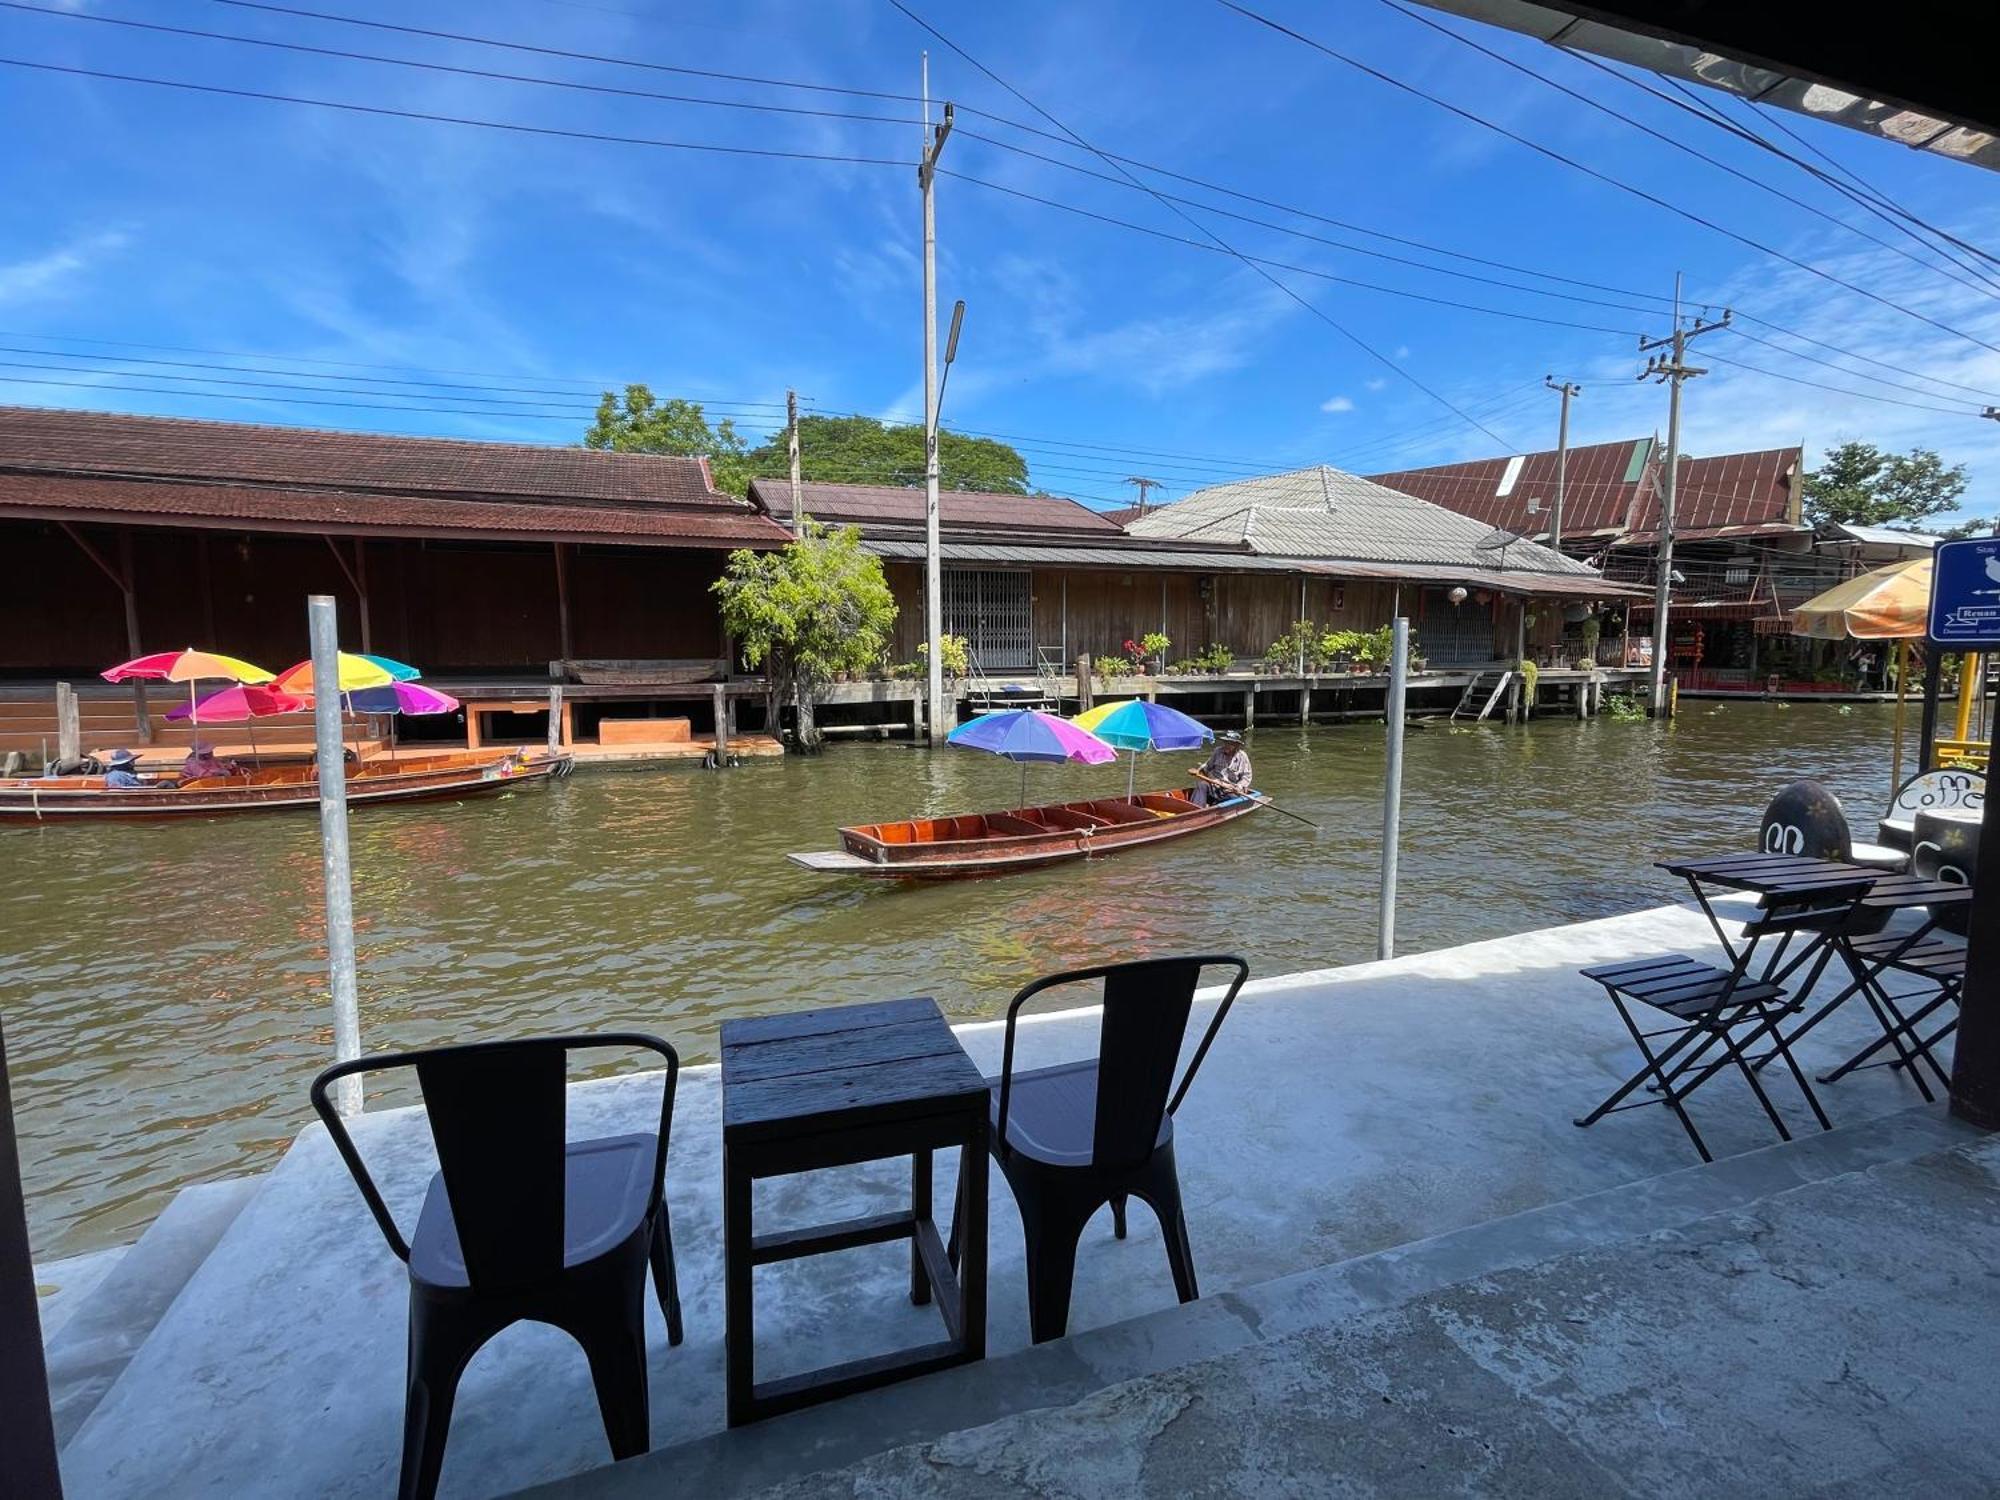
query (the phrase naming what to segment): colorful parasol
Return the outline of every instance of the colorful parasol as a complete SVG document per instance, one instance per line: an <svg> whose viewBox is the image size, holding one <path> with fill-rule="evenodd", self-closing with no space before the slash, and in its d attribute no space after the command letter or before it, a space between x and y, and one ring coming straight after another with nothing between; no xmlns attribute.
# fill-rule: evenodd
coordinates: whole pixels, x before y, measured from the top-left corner
<svg viewBox="0 0 2000 1500"><path fill-rule="evenodd" d="M459 700L425 685L412 681L397 681L385 686L357 690L345 696L349 705L356 713L428 715L454 712L460 707Z"/></svg>
<svg viewBox="0 0 2000 1500"><path fill-rule="evenodd" d="M270 683L274 674L245 661L219 653L188 648L180 651L157 653L137 658L106 670L101 675L106 680L115 683L138 679L190 682L200 679L223 679L246 684Z"/></svg>
<svg viewBox="0 0 2000 1500"><path fill-rule="evenodd" d="M419 678L422 674L419 668L387 657L362 652L358 659L372 664L386 672L396 681L401 682Z"/></svg>
<svg viewBox="0 0 2000 1500"><path fill-rule="evenodd" d="M1190 750L1214 740L1214 732L1201 722L1176 709L1158 703L1135 699L1099 705L1078 715L1071 721L1118 749L1128 752L1128 800L1134 795L1137 751Z"/></svg>
<svg viewBox="0 0 2000 1500"><path fill-rule="evenodd" d="M416 675L415 670L405 668L399 663L391 663L385 658L375 658L342 652L337 655L338 680L336 691L343 693L387 686L399 680L399 672L391 670L392 666ZM309 658L279 673L273 683L281 690L295 694L310 695L315 688L312 663Z"/></svg>
<svg viewBox="0 0 2000 1500"><path fill-rule="evenodd" d="M256 718L301 712L310 706L309 701L268 686L237 684L211 693L190 706L178 706L167 713L168 720L194 719L198 722L223 723L245 723Z"/></svg>
<svg viewBox="0 0 2000 1500"><path fill-rule="evenodd" d="M242 684L264 684L274 680L271 673L246 661L220 653L190 648L177 652L156 653L131 660L104 671L101 676L114 683L139 679L187 682L189 689L189 716L199 723L194 684L200 679L220 679Z"/></svg>
<svg viewBox="0 0 2000 1500"><path fill-rule="evenodd" d="M1026 768L1030 761L1056 763L1072 761L1099 765L1116 759L1116 750L1095 735L1068 720L1035 710L1004 710L984 714L952 730L947 738L951 745L1000 755L1022 764L1021 806L1026 804Z"/></svg>

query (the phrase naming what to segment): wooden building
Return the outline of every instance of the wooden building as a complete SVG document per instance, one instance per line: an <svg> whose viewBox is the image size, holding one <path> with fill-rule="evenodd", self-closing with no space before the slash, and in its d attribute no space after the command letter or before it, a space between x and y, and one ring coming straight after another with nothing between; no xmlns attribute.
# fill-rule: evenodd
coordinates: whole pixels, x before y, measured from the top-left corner
<svg viewBox="0 0 2000 1500"><path fill-rule="evenodd" d="M1066 498L947 491L940 504L944 629L969 641L981 672L1014 673L1124 654L1125 642L1159 630L1173 642L1170 659L1190 658L1212 644L1227 647L1247 666L1303 617L1327 629L1375 629L1401 609L1420 618L1419 637L1434 663L1485 663L1512 657L1526 598L1580 602L1611 593L1594 570L1522 543L1506 555L1477 550L1488 529L1404 496L1395 498L1404 522L1386 532L1378 496L1342 515L1337 530L1274 532L1278 516L1298 518L1299 476L1274 476L1259 500L1267 525L1218 529L1208 524L1209 491L1155 509L1128 527ZM906 488L810 483L801 486L802 509L816 521L859 527L866 546L882 558L901 611L893 651L898 660L913 660L923 635L924 493ZM790 483L759 478L749 496L782 524L791 524ZM1314 504L1323 511L1321 471L1308 469ZM1366 483L1328 469L1329 483ZM1548 627L1559 628L1559 611L1546 611Z"/></svg>
<svg viewBox="0 0 2000 1500"><path fill-rule="evenodd" d="M0 407L0 677L86 676L139 652L203 644L279 669L307 655L304 596L324 592L339 599L344 642L421 665L428 673L545 680L558 658L718 659L730 655L710 589L730 549L782 547L789 535L754 507L715 491L703 461L530 445L373 435L72 411Z"/></svg>

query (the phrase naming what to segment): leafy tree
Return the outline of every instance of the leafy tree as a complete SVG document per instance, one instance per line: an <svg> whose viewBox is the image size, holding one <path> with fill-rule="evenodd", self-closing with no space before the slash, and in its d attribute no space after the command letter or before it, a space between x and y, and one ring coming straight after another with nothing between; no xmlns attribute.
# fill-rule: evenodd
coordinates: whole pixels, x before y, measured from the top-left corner
<svg viewBox="0 0 2000 1500"><path fill-rule="evenodd" d="M717 489L739 497L745 494L751 472L745 461L746 444L727 417L711 428L700 403L677 399L660 402L645 384L627 385L622 402L610 391L602 393L593 424L584 437L584 445L592 449L708 458Z"/></svg>
<svg viewBox="0 0 2000 1500"><path fill-rule="evenodd" d="M769 684L769 722L775 731L779 705L788 700L795 706L800 749L819 750L822 741L813 718L814 696L838 671L866 670L884 656L897 610L878 558L862 549L857 528L831 530L811 524L804 535L777 552L733 551L723 576L714 585L726 630L736 639L748 665L764 668Z"/></svg>
<svg viewBox="0 0 2000 1500"><path fill-rule="evenodd" d="M1955 510L1968 482L1965 465L1945 466L1935 451L1919 447L1904 454L1886 454L1870 443L1850 442L1828 449L1820 467L1806 476L1804 508L1808 521L1876 525L1920 522Z"/></svg>
<svg viewBox="0 0 2000 1500"><path fill-rule="evenodd" d="M889 425L871 417L810 415L800 417L801 472L803 480L900 486L921 484L924 474L923 428L918 424ZM943 429L940 434L940 483L945 489L1028 494L1028 464L1012 446L990 439L966 437ZM782 429L746 455L750 473L760 477L787 477L790 471L786 435Z"/></svg>

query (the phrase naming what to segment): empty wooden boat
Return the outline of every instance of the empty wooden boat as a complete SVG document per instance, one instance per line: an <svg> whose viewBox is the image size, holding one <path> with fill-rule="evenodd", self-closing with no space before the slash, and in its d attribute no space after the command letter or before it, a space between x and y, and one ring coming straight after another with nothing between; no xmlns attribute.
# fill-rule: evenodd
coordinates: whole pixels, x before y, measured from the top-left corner
<svg viewBox="0 0 2000 1500"><path fill-rule="evenodd" d="M1002 873L1110 854L1204 831L1256 810L1263 803L1253 795L1235 796L1206 807L1195 803L1191 789L1141 793L1134 798L1110 797L1006 811L841 827L842 849L790 854L792 862L818 872L908 879L945 878Z"/></svg>
<svg viewBox="0 0 2000 1500"><path fill-rule="evenodd" d="M0 823L181 818L214 816L228 813L318 808L319 792L316 768L292 765L193 780L175 786L107 787L103 776L0 778ZM347 801L355 807L492 794L568 774L573 764L571 756L485 750L352 765L347 768Z"/></svg>

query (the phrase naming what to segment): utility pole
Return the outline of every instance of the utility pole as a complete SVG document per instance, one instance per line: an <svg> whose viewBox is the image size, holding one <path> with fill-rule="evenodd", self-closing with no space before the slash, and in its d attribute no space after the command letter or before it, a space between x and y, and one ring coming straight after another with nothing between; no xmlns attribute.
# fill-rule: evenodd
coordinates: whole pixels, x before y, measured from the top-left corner
<svg viewBox="0 0 2000 1500"><path fill-rule="evenodd" d="M1137 487L1139 496L1137 508L1140 518L1146 514L1148 494L1151 488L1162 486L1163 482L1152 478L1135 476L1124 479L1123 483Z"/></svg>
<svg viewBox="0 0 2000 1500"><path fill-rule="evenodd" d="M1669 336L1651 340L1639 339L1639 351L1645 353L1670 346L1672 355L1667 360L1653 353L1639 378L1667 382L1670 392L1667 464L1658 532L1650 700L1650 711L1656 719L1666 712L1665 674L1668 640L1668 618L1677 491L1681 389L1684 380L1707 373L1705 369L1689 367L1684 360L1687 341L1730 323L1731 313L1726 308L1720 321L1709 322L1697 317L1691 326L1684 328L1681 316L1681 275L1676 273L1673 330Z"/></svg>
<svg viewBox="0 0 2000 1500"><path fill-rule="evenodd" d="M803 538L805 529L805 520L802 508L801 489L801 456L798 421L798 407L796 390L788 390L787 394L790 497L794 539Z"/></svg>
<svg viewBox="0 0 2000 1500"><path fill-rule="evenodd" d="M937 354L934 187L936 160L952 128L952 105L946 103L943 124L932 128L929 115L928 54L923 57L923 142L918 175L922 200L923 240L923 331L926 509L925 597L928 674L927 732L930 745L936 746L947 731L944 718L940 537L939 402Z"/></svg>
<svg viewBox="0 0 2000 1500"><path fill-rule="evenodd" d="M1569 408L1572 397L1581 393L1582 386L1569 382L1556 383L1551 375L1545 377L1545 385L1561 394L1561 408L1559 422L1558 467L1555 499L1551 527L1549 545L1553 550L1560 550L1562 540L1566 489L1567 440Z"/></svg>

